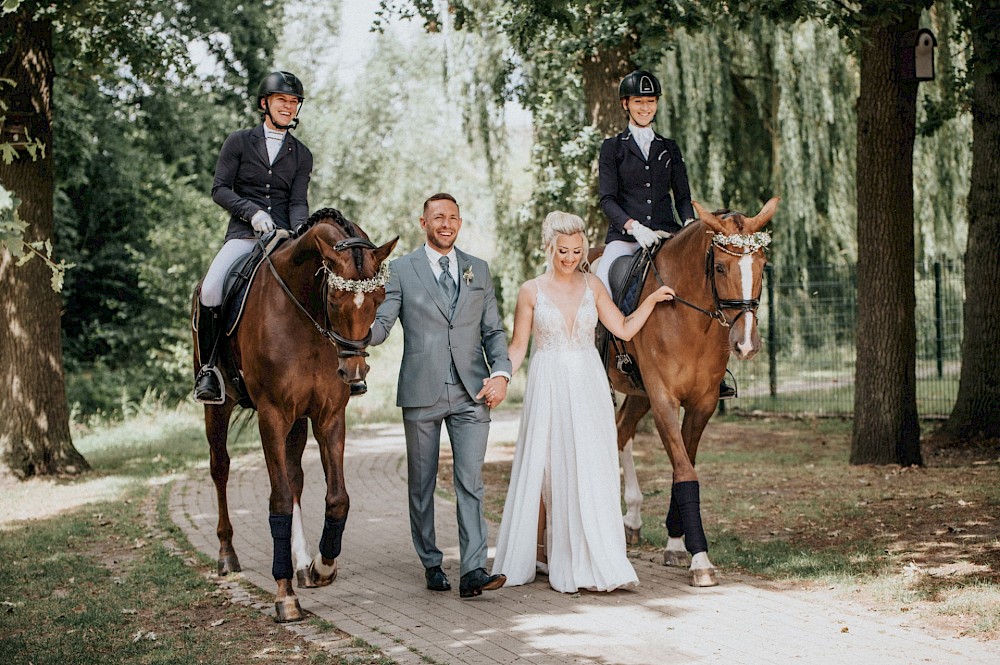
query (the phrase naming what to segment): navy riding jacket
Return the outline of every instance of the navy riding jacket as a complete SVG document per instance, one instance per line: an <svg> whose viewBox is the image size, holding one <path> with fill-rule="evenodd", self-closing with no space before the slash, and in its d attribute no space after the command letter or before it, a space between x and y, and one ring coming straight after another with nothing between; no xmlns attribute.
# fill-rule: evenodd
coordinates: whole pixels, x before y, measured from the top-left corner
<svg viewBox="0 0 1000 665"><path fill-rule="evenodd" d="M610 224L605 243L617 240L635 241L623 228L627 220L633 219L649 228L673 233L682 228L682 223L695 217L685 165L677 143L656 133L650 147L648 160L642 156L642 152L628 128L624 132L603 142L599 160L599 190L601 207ZM676 219L673 212L675 205L680 221Z"/></svg>
<svg viewBox="0 0 1000 665"><path fill-rule="evenodd" d="M254 238L254 233L249 220L260 210L268 211L276 227L291 230L309 218L307 191L313 165L313 157L308 148L288 131L273 164L269 160L262 124L252 128L234 132L226 139L218 158L212 190L212 199L231 214L225 238L226 241L236 238Z"/></svg>

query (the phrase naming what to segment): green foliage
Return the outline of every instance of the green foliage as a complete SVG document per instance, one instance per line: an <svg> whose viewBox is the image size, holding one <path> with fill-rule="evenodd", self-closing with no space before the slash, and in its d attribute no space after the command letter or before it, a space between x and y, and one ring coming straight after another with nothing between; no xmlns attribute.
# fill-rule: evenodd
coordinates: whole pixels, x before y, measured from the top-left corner
<svg viewBox="0 0 1000 665"><path fill-rule="evenodd" d="M63 327L69 401L82 413L115 412L153 390L158 396L177 398L187 391L190 374L190 332L187 324L192 289L222 241L223 213L210 199L211 176L219 148L228 133L257 121L250 92L272 66L271 56L277 36L273 28L283 9L272 1L248 4L231 0L174 3L163 0L124 3L108 0L79 1L57 6L39 2L25 2L39 20L53 20L57 77L53 104L56 181L54 212L56 231L55 255L75 266L66 276ZM5 235L19 233L5 213L1 227ZM193 59L197 53L208 54L197 69Z"/></svg>
<svg viewBox="0 0 1000 665"><path fill-rule="evenodd" d="M588 125L582 75L584 58L623 42L635 44L634 60L656 70L665 86L657 130L677 140L684 152L695 198L707 206L755 212L772 194L783 197L771 259L781 263L850 265L856 255L855 167L858 66L851 49L861 21L881 20L931 3L890 0L854 6L835 1L778 0L769 2L560 2L451 3L456 27L503 36L509 45L501 64L495 63L480 80L494 91L497 101L516 97L533 115L535 132L532 154L533 191L530 199L497 234L507 254L521 257L504 277L515 285L541 265L537 228L539 220L551 209L593 210L597 153L602 137ZM926 131L915 150L915 190L918 201L916 222L923 261L959 256L964 246L963 198L968 186L968 115L957 111L952 65L959 66L968 41L958 34L951 38L949 2L925 18L946 43L937 82L922 85ZM382 3L386 11L403 6L437 26L444 19L422 3ZM598 223L589 233L600 241L604 227Z"/></svg>
<svg viewBox="0 0 1000 665"><path fill-rule="evenodd" d="M420 33L406 39L392 33L377 35L372 56L354 81L319 86L304 109L298 135L310 148L316 160L309 193L311 209L333 206L355 221L379 244L399 234L401 239L395 254L409 251L424 241L418 221L424 199L437 191L450 191L459 201L463 215L462 246L470 251L488 254L492 247L491 229L496 210L480 147L463 133L462 106L455 101L465 94L467 80L461 76L463 51L450 51L441 35ZM313 29L288 27L288 31L300 36L281 57L293 60L302 52L314 52L337 37L328 31L322 8L303 18ZM335 81L334 63L326 63L327 68L308 71L311 80Z"/></svg>

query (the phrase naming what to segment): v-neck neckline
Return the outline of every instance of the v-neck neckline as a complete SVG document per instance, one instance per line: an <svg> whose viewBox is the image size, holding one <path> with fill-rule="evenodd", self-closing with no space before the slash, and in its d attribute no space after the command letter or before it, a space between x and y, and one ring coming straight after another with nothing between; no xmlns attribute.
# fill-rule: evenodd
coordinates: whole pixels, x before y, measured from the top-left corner
<svg viewBox="0 0 1000 665"><path fill-rule="evenodd" d="M540 280L536 280L536 284L539 291L549 300L559 313L564 325L564 333L565 331L568 339L573 339L575 332L578 319L589 289L590 287L584 279L584 287L573 312L572 323L569 323L565 313L559 305L556 299L549 295L546 291L542 289L542 284Z"/></svg>

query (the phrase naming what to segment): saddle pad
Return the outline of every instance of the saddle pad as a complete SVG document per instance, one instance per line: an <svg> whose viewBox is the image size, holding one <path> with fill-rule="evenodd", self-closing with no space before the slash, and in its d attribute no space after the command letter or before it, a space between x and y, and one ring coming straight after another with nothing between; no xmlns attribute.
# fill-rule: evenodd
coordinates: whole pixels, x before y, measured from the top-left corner
<svg viewBox="0 0 1000 665"><path fill-rule="evenodd" d="M621 256L613 263L609 273L609 281L614 302L626 316L632 313L637 307L637 300L649 268L651 258L655 256L664 243L660 242L650 253L639 251L630 256Z"/></svg>
<svg viewBox="0 0 1000 665"><path fill-rule="evenodd" d="M227 336L231 336L235 333L243 313L250 287L265 256L271 255L291 234L287 230L279 229L264 239L264 243L258 243L251 252L235 261L229 268L224 282L223 297L223 320L225 324L225 332Z"/></svg>

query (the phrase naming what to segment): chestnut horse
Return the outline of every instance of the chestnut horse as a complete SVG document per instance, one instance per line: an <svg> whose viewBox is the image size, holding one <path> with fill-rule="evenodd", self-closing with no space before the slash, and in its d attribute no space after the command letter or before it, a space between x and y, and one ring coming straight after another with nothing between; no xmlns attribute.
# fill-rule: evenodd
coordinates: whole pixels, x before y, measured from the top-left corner
<svg viewBox="0 0 1000 665"><path fill-rule="evenodd" d="M773 197L754 218L730 211L707 212L694 202L700 220L683 228L660 249L647 276L640 299L664 283L675 288L675 300L658 306L642 329L626 346L630 355L639 362L644 390L635 388L626 375L617 369L613 354L609 360L608 374L616 390L627 394L617 414L618 441L625 478L624 496L627 509L624 519L627 538L631 545L640 542L642 494L637 483L631 445L640 418L652 408L656 427L673 468L673 483L667 519L668 543L664 551L664 565L688 566L691 586L714 586L719 582L707 552L707 544L700 513L700 488L694 467L700 438L719 401L719 387L731 354L742 360L752 358L760 349L756 315L766 260L763 250L770 241L770 235L759 231L774 215L779 199ZM678 412L684 408L683 424Z"/></svg>
<svg viewBox="0 0 1000 665"><path fill-rule="evenodd" d="M292 587L293 563L300 587L326 586L335 580L342 536L350 503L344 481L345 411L350 395L349 384L363 382L368 371L365 352L377 307L384 300L389 258L398 238L376 248L365 233L333 209L323 209L311 216L306 229L277 248L261 265L248 293L240 325L229 341L238 367L256 409L263 450L270 481L269 520L274 546L272 573L278 585L275 605L278 622L301 620L304 616ZM219 575L241 570L233 544L226 489L230 464L227 443L228 424L238 398L230 377L226 377L227 400L221 405L205 405L206 432L210 448L210 467L218 498ZM311 420L326 479L325 521L317 556L310 558L304 540L300 504L303 482L302 458L307 436L307 419ZM196 371L202 361L195 357Z"/></svg>

